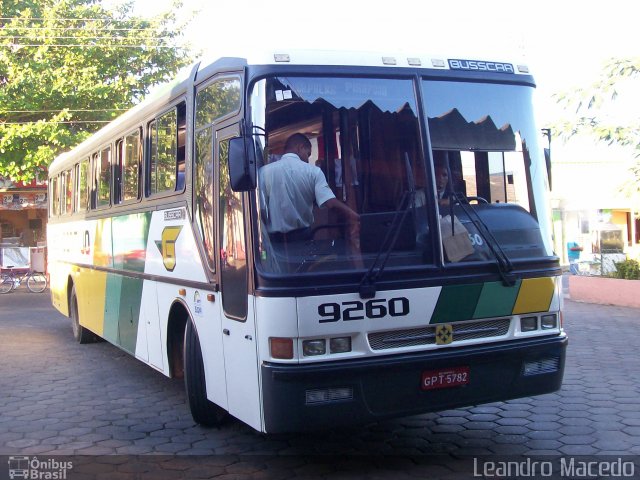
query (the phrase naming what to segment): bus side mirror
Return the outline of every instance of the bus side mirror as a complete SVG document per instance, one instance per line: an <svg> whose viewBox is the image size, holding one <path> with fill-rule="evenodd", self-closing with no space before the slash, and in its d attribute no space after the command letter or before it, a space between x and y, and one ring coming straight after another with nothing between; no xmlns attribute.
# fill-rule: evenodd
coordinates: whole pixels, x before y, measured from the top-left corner
<svg viewBox="0 0 640 480"><path fill-rule="evenodd" d="M552 168L551 159L551 152L549 148L544 148L544 154L546 165L550 191L552 188L552 177L551 166Z"/></svg>
<svg viewBox="0 0 640 480"><path fill-rule="evenodd" d="M230 183L232 190L236 192L249 191L256 188L256 153L253 138L249 137L239 137L229 140L229 167Z"/></svg>
<svg viewBox="0 0 640 480"><path fill-rule="evenodd" d="M547 144L547 148L544 148L544 155L547 171L549 187L550 191L552 188L552 179L551 166L552 168L551 159L551 142L552 132L550 128L543 128L541 130L543 137L545 137Z"/></svg>

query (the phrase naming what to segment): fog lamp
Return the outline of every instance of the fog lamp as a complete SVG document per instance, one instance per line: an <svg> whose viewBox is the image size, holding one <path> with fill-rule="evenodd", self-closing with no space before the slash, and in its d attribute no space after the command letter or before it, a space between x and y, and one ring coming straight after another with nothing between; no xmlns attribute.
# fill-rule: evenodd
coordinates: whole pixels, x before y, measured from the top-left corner
<svg viewBox="0 0 640 480"><path fill-rule="evenodd" d="M336 338L330 338L330 354L341 353L351 352L351 337L340 337Z"/></svg>
<svg viewBox="0 0 640 480"><path fill-rule="evenodd" d="M326 343L324 339L317 339L313 340L307 340L303 341L303 356L313 356L324 355L326 352Z"/></svg>
<svg viewBox="0 0 640 480"><path fill-rule="evenodd" d="M553 329L557 328L557 318L555 314L551 314L549 315L543 315L541 318L541 328L544 329Z"/></svg>
<svg viewBox="0 0 640 480"><path fill-rule="evenodd" d="M521 323L521 331L524 332L528 332L537 330L538 326L537 317L524 317L520 319Z"/></svg>

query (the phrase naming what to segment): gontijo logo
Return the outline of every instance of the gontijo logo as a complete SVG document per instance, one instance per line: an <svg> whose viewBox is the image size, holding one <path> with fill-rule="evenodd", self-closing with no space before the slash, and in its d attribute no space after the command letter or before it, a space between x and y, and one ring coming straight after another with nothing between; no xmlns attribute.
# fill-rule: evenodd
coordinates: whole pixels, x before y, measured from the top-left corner
<svg viewBox="0 0 640 480"><path fill-rule="evenodd" d="M73 469L73 462L69 461L61 461L54 459L39 460L37 457L30 458L27 456L10 456L8 460L9 472L9 476L12 480L17 478L39 480L63 480L67 479L67 471Z"/></svg>
<svg viewBox="0 0 640 480"><path fill-rule="evenodd" d="M160 252L163 258L163 262L164 266L167 271L174 271L176 264L176 255L175 244L183 226L168 226L170 227L165 227L162 233L160 241L155 241L156 245Z"/></svg>

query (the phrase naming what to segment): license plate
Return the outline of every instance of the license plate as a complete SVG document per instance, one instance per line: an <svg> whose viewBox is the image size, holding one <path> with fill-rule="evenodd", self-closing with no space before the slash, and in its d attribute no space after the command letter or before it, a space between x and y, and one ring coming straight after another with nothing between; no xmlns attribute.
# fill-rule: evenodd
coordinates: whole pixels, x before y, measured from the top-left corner
<svg viewBox="0 0 640 480"><path fill-rule="evenodd" d="M427 371L422 372L421 390L430 390L455 387L468 384L470 380L470 368L466 366L460 367L453 367Z"/></svg>

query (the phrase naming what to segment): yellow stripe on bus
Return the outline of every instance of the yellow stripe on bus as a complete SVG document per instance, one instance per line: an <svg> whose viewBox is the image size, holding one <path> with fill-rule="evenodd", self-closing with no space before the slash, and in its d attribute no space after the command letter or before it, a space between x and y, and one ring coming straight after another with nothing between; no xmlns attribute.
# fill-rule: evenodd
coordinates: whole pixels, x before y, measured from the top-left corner
<svg viewBox="0 0 640 480"><path fill-rule="evenodd" d="M539 278L523 279L513 310L513 314L518 314L549 311L555 288L554 279L550 277Z"/></svg>
<svg viewBox="0 0 640 480"><path fill-rule="evenodd" d="M103 337L104 325L104 315L105 309L107 273L90 269L85 269L76 278L76 293L78 301L79 317L82 325L98 335Z"/></svg>

